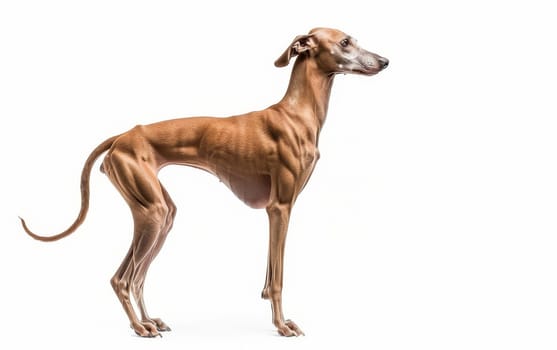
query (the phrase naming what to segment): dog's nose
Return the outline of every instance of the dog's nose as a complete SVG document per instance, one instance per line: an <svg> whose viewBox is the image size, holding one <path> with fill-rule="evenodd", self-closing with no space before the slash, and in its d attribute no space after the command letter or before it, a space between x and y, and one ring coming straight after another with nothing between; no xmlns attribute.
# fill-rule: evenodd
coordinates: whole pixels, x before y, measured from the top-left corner
<svg viewBox="0 0 557 350"><path fill-rule="evenodd" d="M385 58L381 58L380 60L381 68L383 69L387 68L387 67L389 64L389 60Z"/></svg>

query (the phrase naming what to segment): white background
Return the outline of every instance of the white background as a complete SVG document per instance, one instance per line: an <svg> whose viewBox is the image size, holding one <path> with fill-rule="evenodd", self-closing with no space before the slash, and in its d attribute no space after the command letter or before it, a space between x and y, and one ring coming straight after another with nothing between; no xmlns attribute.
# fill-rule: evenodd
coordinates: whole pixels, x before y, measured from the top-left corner
<svg viewBox="0 0 557 350"><path fill-rule="evenodd" d="M180 1L3 1L0 6L0 84L2 212L0 219L0 348L26 348L251 349L557 349L557 62L555 11L550 1L319 1L308 2ZM67 228L79 210L79 176L85 158L98 143L137 124L190 115L226 116L264 108L283 97L291 68L275 69L273 63L295 36L318 26L336 27L356 37L362 46L391 59L389 68L375 77L339 76L335 80L327 122L321 138L322 159L293 212L286 253L284 304L286 316L295 320L308 336L289 340L277 336L271 321L270 305L259 297L264 282L267 251L267 221L265 212L248 209L215 178L190 168L167 168L159 175L179 207L175 227L147 277L146 299L151 315L162 317L174 330L160 339L136 338L108 282L131 242L132 223L128 208L96 166L91 178L91 207L85 224L70 238L50 244L33 241L20 230L17 215L25 217L33 230L50 235Z"/></svg>

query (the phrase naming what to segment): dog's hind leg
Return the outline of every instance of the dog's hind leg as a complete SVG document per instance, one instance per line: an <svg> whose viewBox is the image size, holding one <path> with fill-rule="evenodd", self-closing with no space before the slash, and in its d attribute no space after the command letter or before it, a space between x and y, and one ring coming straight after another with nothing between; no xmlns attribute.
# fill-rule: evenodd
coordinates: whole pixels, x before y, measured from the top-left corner
<svg viewBox="0 0 557 350"><path fill-rule="evenodd" d="M111 279L110 281L111 285L123 307L125 312L129 319L131 324L140 322L136 315L130 300L131 278L133 271L132 257L133 253L133 244L129 250L117 271Z"/></svg>
<svg viewBox="0 0 557 350"><path fill-rule="evenodd" d="M146 313L143 298L143 283L150 263L160 248L171 226L175 209L173 204L166 199L167 195L158 181L154 167L141 158L137 158L128 153L115 151L107 155L103 164L105 172L122 195L130 207L134 222L134 233L131 248L119 269L112 279L111 283L130 321L130 325L138 335L145 337L152 337L160 335L158 331L169 328L162 321L149 319ZM141 313L142 319L138 318L132 306L130 298L130 291L133 293Z"/></svg>
<svg viewBox="0 0 557 350"><path fill-rule="evenodd" d="M149 255L141 265L132 284L134 288L132 289L135 299L136 299L141 316L142 322L150 322L155 325L159 331L171 331L171 328L167 325L159 318L151 318L148 314L144 302L143 291L147 270L160 251L165 241L168 234L172 227L176 212L176 207L165 188L159 182L168 211L164 227L162 230Z"/></svg>

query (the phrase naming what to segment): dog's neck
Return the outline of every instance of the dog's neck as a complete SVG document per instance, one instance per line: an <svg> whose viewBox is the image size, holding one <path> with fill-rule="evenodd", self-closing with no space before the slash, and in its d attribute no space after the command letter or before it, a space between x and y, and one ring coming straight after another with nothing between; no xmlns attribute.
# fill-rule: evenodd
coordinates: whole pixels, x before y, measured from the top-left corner
<svg viewBox="0 0 557 350"><path fill-rule="evenodd" d="M284 97L279 103L290 111L303 111L312 115L318 134L321 129L325 121L327 113L331 90L334 78L334 74L327 74L321 70L319 68L314 60L306 56L301 56L297 58L292 71L288 88Z"/></svg>

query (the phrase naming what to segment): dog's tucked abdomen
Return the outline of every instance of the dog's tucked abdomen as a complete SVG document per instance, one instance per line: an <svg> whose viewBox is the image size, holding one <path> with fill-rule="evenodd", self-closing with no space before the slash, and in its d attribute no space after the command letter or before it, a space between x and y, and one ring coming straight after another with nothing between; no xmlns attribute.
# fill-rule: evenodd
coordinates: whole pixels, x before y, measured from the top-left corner
<svg viewBox="0 0 557 350"><path fill-rule="evenodd" d="M250 207L256 209L265 208L269 202L271 185L270 175L254 175L250 176L234 175L231 174L227 176L219 175L220 180L227 185L237 197Z"/></svg>

